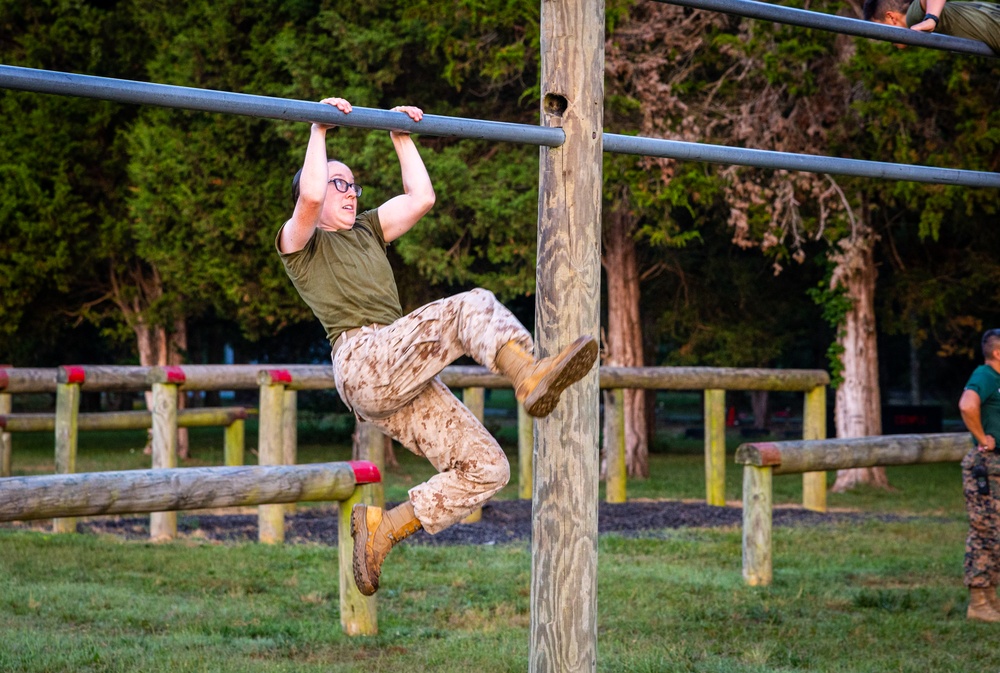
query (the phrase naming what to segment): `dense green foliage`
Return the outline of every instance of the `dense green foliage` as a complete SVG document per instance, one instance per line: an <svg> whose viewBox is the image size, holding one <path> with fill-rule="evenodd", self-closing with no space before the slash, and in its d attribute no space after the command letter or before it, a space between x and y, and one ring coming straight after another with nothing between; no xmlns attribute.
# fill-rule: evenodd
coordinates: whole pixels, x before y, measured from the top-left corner
<svg viewBox="0 0 1000 673"><path fill-rule="evenodd" d="M288 183L304 152L306 126L0 90L0 107L9 121L0 145L0 361L45 366L71 360L134 362L135 321L168 326L187 320L190 358L219 362L223 343L237 344L243 357L269 352L299 359L322 355L322 338L283 274L272 248L275 232L289 212ZM998 321L996 191L791 174L606 155L605 212L629 217L642 271L645 336L649 362L820 367L833 336L806 291L822 281L824 255L855 226L851 213L862 213L878 238L880 316L886 349L912 336L932 383L950 389L949 371L967 371L977 331ZM538 2L359 2L346 5L322 0L219 2L0 1L0 60L9 64L310 100L336 94L362 106L385 108L409 102L437 114L533 123L538 117ZM608 3L607 130L773 149L989 170L1000 168L995 60L890 45L651 3ZM407 308L447 292L482 284L529 313L534 284L537 149L530 147L425 137L418 139L440 198L430 216L391 250ZM330 154L349 162L366 188L364 205L374 206L399 189L399 175L386 133L342 130L330 135ZM830 0L809 9L851 14L852 8ZM765 255L732 248L732 240Z"/></svg>

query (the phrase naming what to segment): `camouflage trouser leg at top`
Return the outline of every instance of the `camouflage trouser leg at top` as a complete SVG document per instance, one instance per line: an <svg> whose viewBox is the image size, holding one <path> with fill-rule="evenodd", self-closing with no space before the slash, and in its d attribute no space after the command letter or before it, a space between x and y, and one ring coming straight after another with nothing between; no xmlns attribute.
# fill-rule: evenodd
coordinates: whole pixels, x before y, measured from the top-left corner
<svg viewBox="0 0 1000 673"><path fill-rule="evenodd" d="M506 457L496 440L437 377L443 368L466 354L496 373L496 351L512 339L531 352L532 344L530 334L490 291L477 289L429 304L383 328L366 328L339 348L334 357L334 373L339 394L358 416L374 424L416 454L426 457L440 473L408 491L417 517L426 531L435 534L462 519L507 484L510 470Z"/></svg>
<svg viewBox="0 0 1000 673"><path fill-rule="evenodd" d="M1000 585L1000 454L995 451L982 454L989 473L990 495L982 495L978 493L975 480L971 473L976 452L974 448L962 461L963 487L970 524L970 528L967 540L964 566L966 587L975 588L982 588Z"/></svg>

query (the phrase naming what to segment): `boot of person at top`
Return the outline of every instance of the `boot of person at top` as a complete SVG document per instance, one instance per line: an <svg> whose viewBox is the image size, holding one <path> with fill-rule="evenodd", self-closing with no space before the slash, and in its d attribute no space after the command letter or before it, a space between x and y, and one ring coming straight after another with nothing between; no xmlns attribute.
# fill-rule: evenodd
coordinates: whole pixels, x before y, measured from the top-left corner
<svg viewBox="0 0 1000 673"><path fill-rule="evenodd" d="M1000 612L994 606L990 600L990 592L995 597L995 589L992 587L982 587L984 588L970 587L970 600L967 612L967 619L972 620L988 622L1000 622Z"/></svg>
<svg viewBox="0 0 1000 673"><path fill-rule="evenodd" d="M382 563L393 546L422 528L420 521L416 518L412 504L408 501L388 511L375 506L360 504L353 505L351 517L351 534L354 541L353 554L353 570L356 584L362 595L371 596L378 590Z"/></svg>
<svg viewBox="0 0 1000 673"><path fill-rule="evenodd" d="M528 414L535 417L544 417L551 413L559 401L561 393L569 386L582 378L589 372L597 358L598 348L596 341L590 337L580 337L556 355L537 360L514 341L507 342L497 353L496 360L498 369L513 383L517 400L521 402Z"/></svg>

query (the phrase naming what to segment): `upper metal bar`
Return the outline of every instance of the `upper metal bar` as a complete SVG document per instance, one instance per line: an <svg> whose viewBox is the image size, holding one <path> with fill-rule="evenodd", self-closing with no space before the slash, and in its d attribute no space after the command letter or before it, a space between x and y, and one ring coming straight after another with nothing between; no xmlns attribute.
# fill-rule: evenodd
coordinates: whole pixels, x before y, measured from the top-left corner
<svg viewBox="0 0 1000 673"><path fill-rule="evenodd" d="M140 104L295 121L320 123L348 127L410 132L438 136L500 141L557 147L565 141L563 129L513 123L486 121L426 114L420 122L415 122L404 113L359 107L354 107L349 115L330 105L265 96L218 91L10 66L0 64L0 87L27 91L101 99L124 103Z"/></svg>
<svg viewBox="0 0 1000 673"><path fill-rule="evenodd" d="M763 168L844 175L894 180L902 180L973 187L1000 188L1000 173L931 167L752 149L738 148L707 144L604 133L604 151L646 156L664 157L681 160L740 165Z"/></svg>
<svg viewBox="0 0 1000 673"><path fill-rule="evenodd" d="M662 3L715 11L741 16L809 28L813 28L891 42L983 56L1000 57L983 42L935 33L929 33L850 18L767 3L754 0L656 0Z"/></svg>
<svg viewBox="0 0 1000 673"><path fill-rule="evenodd" d="M566 139L562 129L511 123L485 121L425 114L421 122L414 122L404 113L356 107L347 115L330 105L254 95L224 92L0 65L0 87L28 91L103 99L122 102L345 126L550 146L559 146ZM604 133L604 151L765 168L980 187L1000 188L1000 173L993 173L798 154Z"/></svg>

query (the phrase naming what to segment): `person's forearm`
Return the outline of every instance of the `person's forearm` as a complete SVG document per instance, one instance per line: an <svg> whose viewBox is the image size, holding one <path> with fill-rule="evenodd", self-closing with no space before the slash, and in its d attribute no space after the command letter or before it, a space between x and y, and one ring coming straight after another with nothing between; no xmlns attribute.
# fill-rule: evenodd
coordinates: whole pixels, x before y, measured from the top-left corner
<svg viewBox="0 0 1000 673"><path fill-rule="evenodd" d="M986 434L982 425L981 419L981 415L978 409L963 409L961 412L962 419L966 427L976 440L978 444L983 445L987 443Z"/></svg>
<svg viewBox="0 0 1000 673"><path fill-rule="evenodd" d="M433 198L433 186L425 166L411 137L406 134L395 134L391 136L398 157L402 175L403 191L408 196Z"/></svg>
<svg viewBox="0 0 1000 673"><path fill-rule="evenodd" d="M299 184L300 198L306 198L312 201L322 201L326 194L328 175L328 169L326 139L326 127L313 124L310 131L310 135Z"/></svg>
<svg viewBox="0 0 1000 673"><path fill-rule="evenodd" d="M921 4L926 14L931 14L937 17L939 17L945 5L946 0L922 0Z"/></svg>

